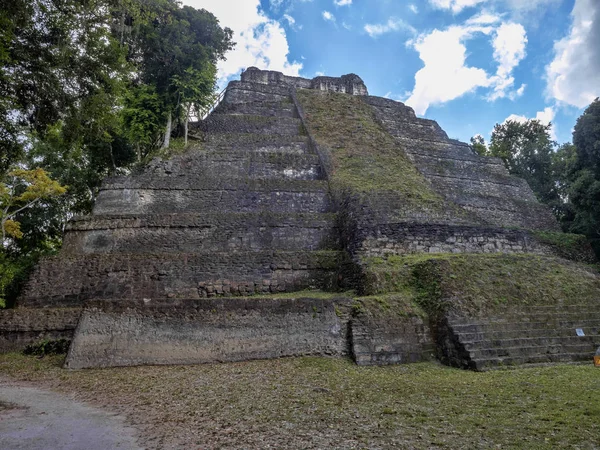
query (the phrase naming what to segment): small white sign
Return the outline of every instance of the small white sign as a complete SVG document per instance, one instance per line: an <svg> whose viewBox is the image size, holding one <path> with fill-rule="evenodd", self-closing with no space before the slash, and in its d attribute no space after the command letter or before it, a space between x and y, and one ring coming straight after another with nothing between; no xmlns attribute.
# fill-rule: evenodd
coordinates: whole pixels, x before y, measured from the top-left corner
<svg viewBox="0 0 600 450"><path fill-rule="evenodd" d="M584 331L582 331L584 330L579 328L575 330L577 331L576 332L577 336L582 337L586 336L585 335Z"/></svg>

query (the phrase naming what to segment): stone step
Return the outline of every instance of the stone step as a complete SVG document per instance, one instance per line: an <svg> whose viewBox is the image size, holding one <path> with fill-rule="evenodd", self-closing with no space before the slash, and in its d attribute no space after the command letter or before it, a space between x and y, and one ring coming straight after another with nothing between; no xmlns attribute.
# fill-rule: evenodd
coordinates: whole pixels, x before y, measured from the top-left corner
<svg viewBox="0 0 600 450"><path fill-rule="evenodd" d="M190 132L195 135L198 131L211 134L245 133L294 136L305 135L300 119L287 117L270 117L258 115L222 115L216 114L209 117L205 120L194 124L190 124Z"/></svg>
<svg viewBox="0 0 600 450"><path fill-rule="evenodd" d="M308 150L308 144L307 137L302 135L278 135L243 133L230 133L224 134L208 133L203 135L203 143L197 144L198 148L209 151L220 151L218 150L230 151L266 153L280 152L295 153L306 153ZM190 148L194 148L193 144Z"/></svg>
<svg viewBox="0 0 600 450"><path fill-rule="evenodd" d="M508 173L504 165L495 163L491 164L488 158L480 157L475 159L471 156L465 159L441 158L438 152L432 154L426 153L414 153L407 153L422 174L464 176L475 179L485 179L485 177L491 175L508 176Z"/></svg>
<svg viewBox="0 0 600 450"><path fill-rule="evenodd" d="M470 195L478 195L483 192L490 196L505 198L517 198L522 201L537 202L535 196L525 181L517 178L500 175L489 175L480 179L470 179L466 177L432 174L426 174L426 175L436 190L451 198L466 197Z"/></svg>
<svg viewBox="0 0 600 450"><path fill-rule="evenodd" d="M565 345L590 344L597 347L600 343L600 334L595 333L582 337L574 335L559 337L542 336L538 337L504 338L497 339L486 337L481 340L474 340L472 341L460 339L460 342L464 345L466 350L474 352L492 348L532 347L552 347L558 345Z"/></svg>
<svg viewBox="0 0 600 450"><path fill-rule="evenodd" d="M576 329L571 327L567 328L550 328L547 327L543 328L528 329L512 331L492 331L494 332L483 331L471 333L456 333L461 342L465 343L486 340L510 339L527 338L541 338L545 337L554 338L559 338L576 336ZM582 329L586 335L593 335L600 334L600 320L593 325L588 325Z"/></svg>
<svg viewBox="0 0 600 450"><path fill-rule="evenodd" d="M538 354L538 355L518 357L503 357L477 358L470 361L471 368L477 370L487 370L496 368L511 367L519 367L538 366L547 364L568 363L583 361L592 362L593 353L585 352L581 353Z"/></svg>
<svg viewBox="0 0 600 450"><path fill-rule="evenodd" d="M298 118L297 111L291 100L286 101L272 102L257 102L235 103L221 103L217 109L211 114L220 115L257 115L266 116L289 117Z"/></svg>
<svg viewBox="0 0 600 450"><path fill-rule="evenodd" d="M42 259L25 288L18 305L22 307L65 306L80 305L89 299L139 299L197 298L217 296L234 296L296 291L308 289L336 289L340 281L339 268L348 262L346 253L338 251L297 251L293 252L271 251L241 251L237 252L218 252L163 254L157 253L135 254L130 253L51 257Z"/></svg>
<svg viewBox="0 0 600 450"><path fill-rule="evenodd" d="M471 212L482 222L491 224L495 226L510 227L548 231L561 231L555 218L546 206L533 201L521 201L514 198L505 198L494 196L479 195L473 194L462 195L458 192L450 192L446 197L466 210Z"/></svg>
<svg viewBox="0 0 600 450"><path fill-rule="evenodd" d="M209 211L218 212L324 213L332 211L333 204L328 191L326 182L318 181L296 181L287 181L279 185L272 183L239 185L237 189L179 189L161 190L156 188L148 189L133 189L129 188L111 189L103 189L99 192L93 211L93 215L122 215L189 213Z"/></svg>
<svg viewBox="0 0 600 450"><path fill-rule="evenodd" d="M410 156L414 155L423 157L448 159L459 161L469 161L496 166L495 170L501 171L503 166L502 160L499 158L479 156L473 152L467 144L457 142L448 140L417 140L396 136L398 142L402 144L403 150Z"/></svg>
<svg viewBox="0 0 600 450"><path fill-rule="evenodd" d="M485 320L469 319L460 319L451 321L453 327L459 328L463 326L476 325L503 324L536 323L555 323L556 321L567 320L573 321L580 320L588 320L596 318L600 319L600 305L592 305L584 309L577 310L575 309L565 310L545 309L547 310L529 309L520 309L507 312L501 317L486 318Z"/></svg>
<svg viewBox="0 0 600 450"><path fill-rule="evenodd" d="M588 352L591 360L598 346L591 342L586 343L572 344L556 344L543 346L515 347L499 347L471 350L470 353L472 359L483 359L501 357L503 358L508 357L515 358L532 357L559 354L583 354Z"/></svg>
<svg viewBox="0 0 600 450"><path fill-rule="evenodd" d="M70 224L62 245L62 254L69 255L101 253L145 253L152 249L160 253L240 251L238 250L310 250L339 249L341 245L339 234L336 224L336 216L332 214L276 214L232 213L230 214L179 214L163 216L115 217L91 216L79 219L76 223Z"/></svg>
<svg viewBox="0 0 600 450"><path fill-rule="evenodd" d="M182 179L190 186L213 185L217 186L226 180L227 182L257 179L257 180L274 178L281 179L298 179L303 180L324 179L318 155L305 153L293 153L285 151L273 151L268 153L252 152L234 152L226 150L210 151L194 150L168 160L155 159L140 173L124 177L113 178L105 180L104 185L119 185L133 187L147 186L162 181L166 186L175 182L181 184Z"/></svg>
<svg viewBox="0 0 600 450"><path fill-rule="evenodd" d="M233 81L229 83L223 102L225 104L245 103L263 101L267 102L284 101L289 101L290 97L290 87L283 84L265 84L249 82Z"/></svg>
<svg viewBox="0 0 600 450"><path fill-rule="evenodd" d="M555 321L538 321L504 322L476 323L460 325L451 325L454 332L458 334L485 332L525 332L529 330L546 329L586 328L597 327L600 323L600 317L593 318L583 316L579 318L563 319L558 319Z"/></svg>

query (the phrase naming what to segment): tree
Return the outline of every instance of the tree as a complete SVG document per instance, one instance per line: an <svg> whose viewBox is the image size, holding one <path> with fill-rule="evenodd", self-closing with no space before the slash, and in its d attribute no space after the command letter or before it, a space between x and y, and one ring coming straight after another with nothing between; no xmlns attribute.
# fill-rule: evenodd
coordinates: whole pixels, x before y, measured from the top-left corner
<svg viewBox="0 0 600 450"><path fill-rule="evenodd" d="M581 168L585 167L593 170L597 178L600 178L600 98L596 98L577 120L573 134L573 143L577 149L578 160Z"/></svg>
<svg viewBox="0 0 600 450"><path fill-rule="evenodd" d="M481 156L487 156L488 154L488 149L484 139L482 135L479 134L474 136L470 138L471 145L474 151Z"/></svg>
<svg viewBox="0 0 600 450"><path fill-rule="evenodd" d="M578 119L573 132L573 140L574 146L565 158L569 162L566 170L568 199L571 214L565 224L569 231L586 235L594 247L596 254L600 256L600 99L596 98Z"/></svg>
<svg viewBox="0 0 600 450"><path fill-rule="evenodd" d="M41 168L31 170L15 169L9 172L7 179L2 183L0 183L0 227L2 231L2 243L4 248L8 237L19 239L22 235L19 222L14 219L19 213L45 199L64 194L66 191L66 187L62 186L57 182L48 177L48 174Z"/></svg>
<svg viewBox="0 0 600 450"><path fill-rule="evenodd" d="M489 154L502 159L510 174L523 178L527 181L541 203L551 204L559 201L559 197L552 174L552 157L556 143L550 137L551 124L545 125L535 119L519 122L510 120L502 124L496 124L492 133L489 150Z"/></svg>

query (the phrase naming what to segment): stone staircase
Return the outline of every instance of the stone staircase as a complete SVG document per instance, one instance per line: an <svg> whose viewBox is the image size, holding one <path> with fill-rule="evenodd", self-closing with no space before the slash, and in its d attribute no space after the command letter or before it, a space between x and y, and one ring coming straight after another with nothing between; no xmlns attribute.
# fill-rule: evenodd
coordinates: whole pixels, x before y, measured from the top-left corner
<svg viewBox="0 0 600 450"><path fill-rule="evenodd" d="M600 305L569 305L567 306L533 306L519 309L519 313L511 312L499 317L482 320L454 318L449 319L449 328L463 355L462 361L456 361L461 366L477 370L481 370L509 366L523 366L537 364L564 362L591 361L596 350L600 345ZM578 337L576 329L581 329L585 335Z"/></svg>
<svg viewBox="0 0 600 450"><path fill-rule="evenodd" d="M195 298L263 294L300 290L310 288L331 289L336 287L344 260L327 183L317 154L311 148L287 87L235 82L230 85L220 106L205 121L191 126L190 132L204 141L168 160L155 159L142 171L129 176L106 179L100 191L92 215L76 219L70 223L61 254L40 263L20 302L20 306L79 305L87 299Z"/></svg>

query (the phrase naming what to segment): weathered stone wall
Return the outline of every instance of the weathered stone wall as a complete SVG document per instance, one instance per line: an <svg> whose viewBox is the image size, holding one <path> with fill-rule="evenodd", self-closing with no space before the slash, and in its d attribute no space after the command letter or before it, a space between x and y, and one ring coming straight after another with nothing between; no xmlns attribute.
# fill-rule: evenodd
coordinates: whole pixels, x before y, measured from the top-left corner
<svg viewBox="0 0 600 450"><path fill-rule="evenodd" d="M119 216L83 217L70 222L63 244L62 254L69 255L100 253L147 253L150 247L157 253L172 253L242 251L246 249L267 251L274 248L289 251L297 250L342 249L333 214L303 214L297 215L279 214L208 213L203 215L189 214L176 214L152 216Z"/></svg>
<svg viewBox="0 0 600 450"><path fill-rule="evenodd" d="M148 252L141 254L124 253L53 257L43 259L37 267L21 298L20 305L29 307L36 306L77 306L90 299L195 298L216 296L249 295L323 288L334 289L338 284L338 271L345 257L343 252L331 251L280 252L270 250L262 251L157 254Z"/></svg>
<svg viewBox="0 0 600 450"><path fill-rule="evenodd" d="M0 310L0 353L6 352L21 351L28 345L44 340L71 339L81 314L81 308L62 308L40 309L21 308L17 309Z"/></svg>
<svg viewBox="0 0 600 450"><path fill-rule="evenodd" d="M298 77L285 76L281 72L267 71L260 70L254 67L251 67L242 73L241 78L242 82L248 82L262 84L275 84L293 86L297 88L322 90L357 95L368 95L368 90L361 78L354 74L345 75L339 78L322 76L310 80Z"/></svg>
<svg viewBox="0 0 600 450"><path fill-rule="evenodd" d="M73 369L151 364L191 364L273 358L288 356L319 355L340 356L349 354L347 334L347 319L336 314L336 304L348 303L347 299L324 300L305 298L279 300L255 298L251 299L207 300L187 300L183 302L165 304L143 303L104 302L85 309L78 327L65 366Z"/></svg>
<svg viewBox="0 0 600 450"><path fill-rule="evenodd" d="M435 121L416 118L413 111L405 105L389 100L364 96L363 100L372 107L376 118L387 131L396 139L399 145L415 164L417 168L431 183L434 189L450 201L472 214L475 218L475 222L497 227L510 227L559 231L558 224L549 209L539 204L532 191L525 181L509 174L499 159L477 156L468 145L448 138Z"/></svg>
<svg viewBox="0 0 600 450"><path fill-rule="evenodd" d="M351 332L352 352L356 363L361 366L399 364L419 362L429 360L433 358L435 350L428 325L423 319L415 316L411 317L400 317L390 314L386 317L373 318L363 314L352 319L350 328Z"/></svg>
<svg viewBox="0 0 600 450"><path fill-rule="evenodd" d="M433 225L423 224L389 223L361 229L354 237L356 241L353 245L354 251L362 257L382 257L393 255L424 253L526 253L550 255L554 254L554 250L550 247L542 244L527 231L523 230L468 226Z"/></svg>

